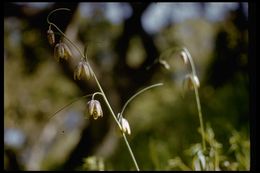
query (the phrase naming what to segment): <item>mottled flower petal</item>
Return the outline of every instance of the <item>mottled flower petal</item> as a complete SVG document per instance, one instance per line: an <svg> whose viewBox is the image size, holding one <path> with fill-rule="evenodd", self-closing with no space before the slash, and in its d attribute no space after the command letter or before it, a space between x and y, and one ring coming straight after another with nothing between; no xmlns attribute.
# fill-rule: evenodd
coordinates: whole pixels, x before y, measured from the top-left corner
<svg viewBox="0 0 260 173"><path fill-rule="evenodd" d="M90 68L88 64L86 62L83 67L84 67L85 74L88 80L89 78L90 80L90 75L91 71L90 73Z"/></svg>
<svg viewBox="0 0 260 173"><path fill-rule="evenodd" d="M50 28L47 32L47 36L49 44L53 46L55 42L55 37L54 33Z"/></svg>
<svg viewBox="0 0 260 173"><path fill-rule="evenodd" d="M90 115L93 116L93 117L95 120L99 117L103 117L103 112L99 101L97 100L92 100L88 102L88 110Z"/></svg>
<svg viewBox="0 0 260 173"><path fill-rule="evenodd" d="M72 54L70 48L64 43L62 43L63 45L65 56L66 59L72 57Z"/></svg>
<svg viewBox="0 0 260 173"><path fill-rule="evenodd" d="M83 76L84 74L88 80L89 79L90 79L91 74L91 70L89 65L88 63L84 61L80 61L75 70L74 71L74 80L79 79L77 80L81 80Z"/></svg>
<svg viewBox="0 0 260 173"><path fill-rule="evenodd" d="M83 62L79 62L75 70L74 71L74 80L78 80L76 79L81 80L82 73L83 67Z"/></svg>
<svg viewBox="0 0 260 173"><path fill-rule="evenodd" d="M131 131L130 126L128 122L125 118L121 118L120 121L120 122L122 129L121 129L123 133L127 133L129 136L131 133Z"/></svg>

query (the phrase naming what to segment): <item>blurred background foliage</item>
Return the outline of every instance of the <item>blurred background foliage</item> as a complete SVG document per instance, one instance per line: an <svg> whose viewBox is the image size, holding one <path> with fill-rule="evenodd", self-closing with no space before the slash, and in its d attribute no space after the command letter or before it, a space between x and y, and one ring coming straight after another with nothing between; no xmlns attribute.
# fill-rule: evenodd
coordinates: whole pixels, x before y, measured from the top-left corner
<svg viewBox="0 0 260 173"><path fill-rule="evenodd" d="M81 48L88 44L88 58L110 101L115 112L119 112L124 103L135 93L150 84L163 82L164 86L147 91L136 98L124 112L130 124L132 133L128 138L141 170L199 170L203 160L199 154L201 137L198 130L199 124L194 93L190 91L183 91L182 81L190 69L182 61L178 52L163 57L171 67L168 71L158 60L159 56L167 50L186 46L194 59L201 85L199 89L204 121L207 126L207 145L211 148L208 159L209 169L220 170L250 170L249 107L248 44L248 3L242 3L6 3L4 17L4 169L9 170L134 170L134 166L114 121L107 108L103 105L104 117L95 121L90 118L86 110L86 104L89 98L74 103L48 120L49 116L71 101L81 96L98 91L93 80L73 81L73 71L80 56L73 50L73 58L67 62L57 63L53 56L53 49L48 45L46 33L48 28L46 20L48 13L57 8L70 8L71 12L59 12L52 15L51 20L66 32L67 36Z"/></svg>

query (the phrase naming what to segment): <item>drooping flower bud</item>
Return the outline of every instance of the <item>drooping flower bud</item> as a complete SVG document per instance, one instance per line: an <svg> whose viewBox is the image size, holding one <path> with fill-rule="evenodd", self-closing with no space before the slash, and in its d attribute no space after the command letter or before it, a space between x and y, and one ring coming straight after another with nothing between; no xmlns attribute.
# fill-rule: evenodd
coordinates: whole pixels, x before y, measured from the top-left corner
<svg viewBox="0 0 260 173"><path fill-rule="evenodd" d="M53 31L49 28L47 32L47 36L49 44L52 46L55 44L55 35Z"/></svg>
<svg viewBox="0 0 260 173"><path fill-rule="evenodd" d="M192 89L190 90L194 89L194 87L198 88L200 87L200 83L198 78L197 76L192 74L187 74L189 75L186 75L184 80L183 83L183 87L185 88Z"/></svg>
<svg viewBox="0 0 260 173"><path fill-rule="evenodd" d="M57 60L58 62L60 59L64 59L66 60L70 57L72 56L71 52L68 46L64 43L61 42L57 44L56 45L54 49L54 56Z"/></svg>
<svg viewBox="0 0 260 173"><path fill-rule="evenodd" d="M91 75L91 72L90 67L88 63L83 61L80 61L76 68L74 72L74 80L81 80L85 73L86 78L89 79Z"/></svg>
<svg viewBox="0 0 260 173"><path fill-rule="evenodd" d="M88 110L90 115L93 116L93 117L95 120L99 117L103 117L103 114L101 106L99 101L97 100L91 100L87 103L88 105Z"/></svg>
<svg viewBox="0 0 260 173"><path fill-rule="evenodd" d="M64 58L64 53L65 55L64 50L64 49L62 45L60 44L62 43L57 43L54 49L54 56L57 61L58 61L63 58Z"/></svg>
<svg viewBox="0 0 260 173"><path fill-rule="evenodd" d="M184 63L187 64L188 62L188 58L186 52L183 51L182 50L180 55Z"/></svg>
<svg viewBox="0 0 260 173"><path fill-rule="evenodd" d="M129 136L131 133L131 131L130 126L128 122L125 118L122 117L119 121L121 125L122 129L120 130L124 133L127 133Z"/></svg>
<svg viewBox="0 0 260 173"><path fill-rule="evenodd" d="M195 75L194 74L192 78L194 86L198 88L200 87L200 82L197 76Z"/></svg>

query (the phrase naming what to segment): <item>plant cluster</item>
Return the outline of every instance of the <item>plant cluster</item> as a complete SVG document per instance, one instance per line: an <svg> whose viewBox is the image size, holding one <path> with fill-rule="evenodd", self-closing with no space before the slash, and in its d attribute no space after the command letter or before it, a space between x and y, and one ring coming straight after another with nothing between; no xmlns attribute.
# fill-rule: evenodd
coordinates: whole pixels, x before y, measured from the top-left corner
<svg viewBox="0 0 260 173"><path fill-rule="evenodd" d="M84 50L84 53L63 33L57 25L49 20L50 16L55 12L63 10L67 11L70 9L64 8L53 10L47 17L47 23L49 24L49 28L47 32L47 36L49 43L54 48L54 56L57 61L65 60L68 61L72 58L75 58L70 49L71 45L75 50L79 52L80 56L78 63L74 71L74 80L80 80L85 79L89 80L93 79L97 85L98 91L92 94L85 95L80 98L75 100L54 113L51 117L52 117L72 103L86 97L91 97L91 99L86 103L89 115L95 120L103 117L104 115L100 101L95 98L96 95L100 95L103 99L118 127L122 133L123 138L136 169L136 170L140 170L135 157L127 139L126 135L131 135L131 127L129 122L124 116L124 112L128 104L137 96L145 91L149 90L149 89L163 85L162 83L155 84L147 87L141 90L135 94L125 103L120 112L116 114L112 108L110 103L106 95L103 90L101 85L92 68L87 56L87 46ZM201 135L201 143L194 144L187 152L192 156L192 165L188 166L184 163L183 163L179 157L169 160L169 169L178 167L182 170L220 170L233 164L224 159L221 152L222 145L214 139L214 133L209 124L205 131L204 125L200 101L199 92L200 82L195 67L192 56L186 48L180 48L177 52L185 64L192 69L185 77L183 81L183 85L184 89L194 90L200 126L199 131ZM85 161L84 167L89 168L89 164L93 162L97 163L96 169L101 166L103 171L104 167L103 162L99 161L94 157L92 158L86 158ZM164 60L162 55L157 60L157 62L164 66L166 69L170 69L170 65ZM232 146L236 145L235 139L232 138L231 142ZM60 40L56 40L56 36L57 34L61 36ZM69 47L64 40L71 44ZM176 52L171 50L168 53ZM237 167L234 164L232 168ZM231 147L234 152L235 148ZM53 31L55 28L56 32Z"/></svg>

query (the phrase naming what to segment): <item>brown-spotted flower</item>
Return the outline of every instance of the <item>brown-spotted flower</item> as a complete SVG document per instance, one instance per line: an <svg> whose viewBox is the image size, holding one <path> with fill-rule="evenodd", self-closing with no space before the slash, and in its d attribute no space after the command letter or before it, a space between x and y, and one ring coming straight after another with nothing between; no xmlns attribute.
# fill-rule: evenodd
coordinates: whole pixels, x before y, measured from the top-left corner
<svg viewBox="0 0 260 173"><path fill-rule="evenodd" d="M54 49L54 57L59 61L60 59L64 59L66 60L70 57L72 56L71 52L69 48L65 43L61 42L57 44L56 45Z"/></svg>
<svg viewBox="0 0 260 173"><path fill-rule="evenodd" d="M91 75L91 72L90 67L88 63L84 61L80 61L76 68L74 72L74 80L79 79L77 80L81 80L84 75L85 75L87 79L89 79Z"/></svg>
<svg viewBox="0 0 260 173"><path fill-rule="evenodd" d="M92 101L91 99L88 103L88 110L90 115L93 116L93 117L95 120L100 117L103 117L103 114L101 106L99 101L97 100L92 99Z"/></svg>
<svg viewBox="0 0 260 173"><path fill-rule="evenodd" d="M55 36L53 31L49 28L47 32L47 35L48 41L51 46L53 46L55 42Z"/></svg>

